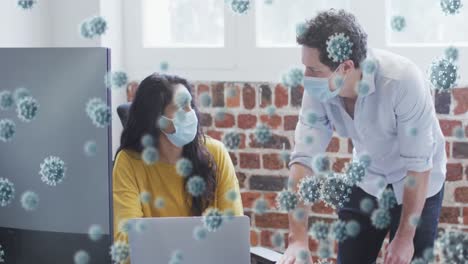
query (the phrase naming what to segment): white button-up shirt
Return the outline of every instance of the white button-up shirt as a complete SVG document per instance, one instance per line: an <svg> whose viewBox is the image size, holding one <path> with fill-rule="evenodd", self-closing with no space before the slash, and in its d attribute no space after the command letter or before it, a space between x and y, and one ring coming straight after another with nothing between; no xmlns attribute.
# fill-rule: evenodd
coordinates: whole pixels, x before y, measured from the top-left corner
<svg viewBox="0 0 468 264"><path fill-rule="evenodd" d="M331 139L333 131L332 126L341 137L351 137L354 146L353 151L353 160L357 160L362 154L368 154L372 159L366 175L358 186L371 195L379 197L385 186L380 183L392 184L398 204L402 203L406 175L408 170L412 171L421 172L431 169L427 197L431 197L440 191L445 180L447 159L445 149L445 140L439 125L436 115L431 91L432 87L418 66L409 60L401 56L381 50L374 49L369 51L368 57L377 61L377 70L372 74L363 74L363 80L368 82L370 91L365 95L359 95L356 101L354 116L354 121L345 110L342 98L337 96L325 102L320 102L309 94L305 88L298 122L295 131L295 144L289 165L300 163L312 169L311 163L314 156L320 153L324 153ZM306 121L307 114L312 110L318 117L317 122L311 124ZM312 143L305 141L308 136L312 137Z"/></svg>

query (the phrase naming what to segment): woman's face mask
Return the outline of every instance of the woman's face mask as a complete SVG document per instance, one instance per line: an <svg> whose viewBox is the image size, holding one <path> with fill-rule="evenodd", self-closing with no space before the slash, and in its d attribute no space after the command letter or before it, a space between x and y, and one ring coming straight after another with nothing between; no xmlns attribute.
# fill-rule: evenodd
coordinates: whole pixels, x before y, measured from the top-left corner
<svg viewBox="0 0 468 264"><path fill-rule="evenodd" d="M342 88L343 88L346 76L342 77L335 76L334 81L336 89L333 91L330 90L329 80L334 76L336 72L340 67L341 65L332 73L332 77L327 78L304 76L304 89L312 96L322 102L328 101L330 99L338 95Z"/></svg>
<svg viewBox="0 0 468 264"><path fill-rule="evenodd" d="M198 124L198 119L194 110L192 109L187 112L183 110L179 110L176 114L176 117L173 119L163 116L161 118L172 122L175 128L175 132L170 134L161 129L161 130L167 137L171 143L178 147L182 147L191 142L192 142L197 134Z"/></svg>

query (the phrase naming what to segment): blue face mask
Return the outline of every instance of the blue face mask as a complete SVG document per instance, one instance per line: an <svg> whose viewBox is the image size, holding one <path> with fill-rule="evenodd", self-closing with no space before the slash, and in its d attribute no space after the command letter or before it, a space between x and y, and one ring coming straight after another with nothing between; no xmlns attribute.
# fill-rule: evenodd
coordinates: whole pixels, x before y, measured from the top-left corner
<svg viewBox="0 0 468 264"><path fill-rule="evenodd" d="M329 78L324 78L304 76L304 88L310 95L319 100L323 102L327 101L336 96L337 96L343 87L346 76L344 78L340 77L335 77L334 81L336 88L334 91L331 91L329 85ZM332 76L335 74L339 67L333 72Z"/></svg>
<svg viewBox="0 0 468 264"><path fill-rule="evenodd" d="M181 111L176 114L176 118L172 119L162 116L162 118L172 122L175 128L175 132L171 134L165 132L161 130L167 137L171 143L178 147L182 147L189 143L193 141L197 133L198 125L198 120L195 111L192 109L190 112Z"/></svg>

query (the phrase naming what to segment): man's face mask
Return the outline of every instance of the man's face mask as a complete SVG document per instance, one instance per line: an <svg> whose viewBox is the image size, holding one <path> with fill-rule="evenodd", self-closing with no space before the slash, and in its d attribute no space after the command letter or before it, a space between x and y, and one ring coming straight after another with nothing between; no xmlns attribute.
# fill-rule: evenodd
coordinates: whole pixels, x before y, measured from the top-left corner
<svg viewBox="0 0 468 264"><path fill-rule="evenodd" d="M329 78L313 77L308 76L304 76L304 89L312 96L322 102L325 102L338 95L344 85L346 75L343 77L339 76L335 76L336 72L342 66L340 65L332 74ZM329 79L335 77L333 79L336 89L333 91L330 90Z"/></svg>

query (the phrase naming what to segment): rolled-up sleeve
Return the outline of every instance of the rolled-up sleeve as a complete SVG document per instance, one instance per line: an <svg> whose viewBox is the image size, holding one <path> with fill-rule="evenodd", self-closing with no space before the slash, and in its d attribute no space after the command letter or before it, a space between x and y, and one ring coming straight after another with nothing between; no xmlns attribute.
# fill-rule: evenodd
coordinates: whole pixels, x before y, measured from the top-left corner
<svg viewBox="0 0 468 264"><path fill-rule="evenodd" d="M400 84L394 100L394 108L397 125L397 136L399 141L400 157L404 160L407 170L418 172L426 171L432 169L432 159L434 147L433 125L435 117L435 112L430 89L430 83L426 81L421 70L415 65L411 64L405 72Z"/></svg>
<svg viewBox="0 0 468 264"><path fill-rule="evenodd" d="M298 120L295 130L295 143L288 166L298 163L303 165L312 169L311 165L313 157L317 154L325 152L326 149L332 137L333 131L324 107L321 102L314 98L305 91L303 95L302 102ZM307 121L307 115L312 112L315 114L317 118L313 124ZM312 141L307 143L307 137L311 137Z"/></svg>

